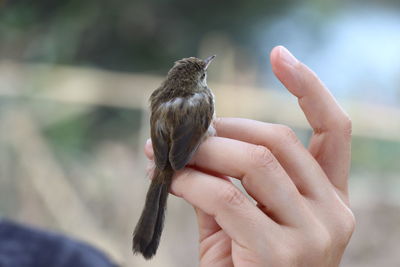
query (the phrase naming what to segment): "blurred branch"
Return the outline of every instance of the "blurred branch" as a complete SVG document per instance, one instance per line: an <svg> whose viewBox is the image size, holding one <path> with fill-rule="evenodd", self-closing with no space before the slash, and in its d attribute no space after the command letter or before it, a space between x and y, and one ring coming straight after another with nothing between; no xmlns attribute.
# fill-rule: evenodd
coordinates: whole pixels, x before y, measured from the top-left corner
<svg viewBox="0 0 400 267"><path fill-rule="evenodd" d="M130 108L142 108L145 99L144 97L151 92L150 90L158 86L160 81L156 77L141 75L130 75L92 69L56 66L41 64L21 64L8 61L0 62L0 95L9 96L28 96L33 98L64 102Z"/></svg>
<svg viewBox="0 0 400 267"><path fill-rule="evenodd" d="M147 99L153 89L158 87L162 80L160 76L132 74L124 74L92 69L34 64L20 64L3 60L0 64L0 96L19 97L29 97L33 99L40 99L70 103L75 103L137 109L147 109ZM294 103L295 99L286 94L274 90L225 84L211 84L217 99L217 115L222 116L228 116L243 117L282 123L298 128L309 129L308 124L302 113ZM354 101L349 101L344 105L354 122L353 134L357 136L396 141L400 141L400 109L396 108L366 104Z"/></svg>
<svg viewBox="0 0 400 267"><path fill-rule="evenodd" d="M26 178L38 195L42 199L45 206L60 227L66 232L95 245L109 254L117 262L121 263L123 258L120 252L121 250L117 243L110 239L100 227L96 220L91 214L90 210L81 200L78 194L64 174L61 168L54 159L54 157L36 125L32 120L27 112L22 109L10 112L4 121L4 128L14 135L8 137L17 151L18 157L21 163L29 177Z"/></svg>

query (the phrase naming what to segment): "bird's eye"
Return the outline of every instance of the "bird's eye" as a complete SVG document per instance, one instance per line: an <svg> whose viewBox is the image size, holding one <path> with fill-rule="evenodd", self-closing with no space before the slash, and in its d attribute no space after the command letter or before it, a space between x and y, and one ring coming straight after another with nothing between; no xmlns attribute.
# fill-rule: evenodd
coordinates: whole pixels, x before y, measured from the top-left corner
<svg viewBox="0 0 400 267"><path fill-rule="evenodd" d="M206 75L204 72L201 76L202 81L205 77Z"/></svg>

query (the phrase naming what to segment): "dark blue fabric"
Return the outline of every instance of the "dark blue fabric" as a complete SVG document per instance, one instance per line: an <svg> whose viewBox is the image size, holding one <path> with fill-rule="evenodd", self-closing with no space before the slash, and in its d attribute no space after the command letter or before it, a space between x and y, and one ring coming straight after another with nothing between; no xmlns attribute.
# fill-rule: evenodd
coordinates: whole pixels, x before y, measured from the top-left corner
<svg viewBox="0 0 400 267"><path fill-rule="evenodd" d="M75 241L61 235L36 229L18 224L7 220L0 220L0 267L92 267L107 267L116 266L102 253L96 249L82 242Z"/></svg>

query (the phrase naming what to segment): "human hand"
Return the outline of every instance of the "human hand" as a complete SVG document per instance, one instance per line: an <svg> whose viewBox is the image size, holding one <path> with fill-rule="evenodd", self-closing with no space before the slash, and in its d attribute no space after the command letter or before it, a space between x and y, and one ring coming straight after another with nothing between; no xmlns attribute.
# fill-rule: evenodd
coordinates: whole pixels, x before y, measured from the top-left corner
<svg viewBox="0 0 400 267"><path fill-rule="evenodd" d="M315 74L303 64L298 61L283 47L275 47L271 53L271 63L275 74L291 93L298 97L299 104L314 131L308 150L303 146L291 129L286 126L243 119L221 118L214 122L219 137L209 137L200 147L187 168L176 173L171 188L171 193L183 198L194 206L198 218L200 241L200 266L319 266L338 266L345 248L354 229L355 219L349 207L349 201L347 183L350 159L351 125L350 120ZM233 177L240 180L244 188L257 204L247 198L225 177ZM149 159L153 158L151 143L145 145L145 152Z"/></svg>

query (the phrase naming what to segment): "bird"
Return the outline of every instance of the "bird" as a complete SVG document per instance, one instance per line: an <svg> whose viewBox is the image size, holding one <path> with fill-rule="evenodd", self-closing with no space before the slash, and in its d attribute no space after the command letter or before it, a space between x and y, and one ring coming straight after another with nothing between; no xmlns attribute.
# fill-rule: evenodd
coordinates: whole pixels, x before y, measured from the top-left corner
<svg viewBox="0 0 400 267"><path fill-rule="evenodd" d="M147 193L144 208L133 233L132 250L134 254L141 253L146 260L151 259L157 252L164 223L167 200L173 176L175 171L183 169L194 155L199 146L207 137L217 135L212 123L215 116L215 110L214 95L207 84L207 70L215 55L203 60L195 57L184 58L176 61L161 84L151 95L149 100L151 109L150 124L151 140L154 153L155 166Z"/></svg>

